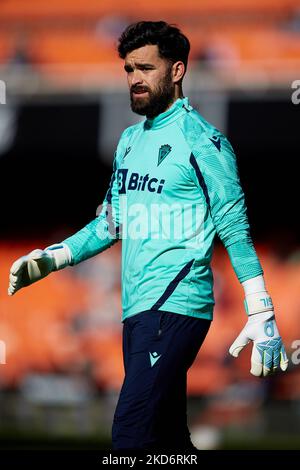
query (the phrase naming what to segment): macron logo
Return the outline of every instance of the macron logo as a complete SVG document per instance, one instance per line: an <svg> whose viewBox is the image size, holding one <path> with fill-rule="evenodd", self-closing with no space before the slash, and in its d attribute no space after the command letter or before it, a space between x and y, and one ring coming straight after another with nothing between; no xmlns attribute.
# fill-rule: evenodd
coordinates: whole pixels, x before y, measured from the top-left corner
<svg viewBox="0 0 300 470"><path fill-rule="evenodd" d="M208 139L211 140L211 141L215 146L218 150L219 152L221 149L221 141L220 137L216 136L214 136L211 138Z"/></svg>
<svg viewBox="0 0 300 470"><path fill-rule="evenodd" d="M154 353L149 352L151 365L152 368L157 361L158 361L161 356L160 354L159 356L157 352L152 352Z"/></svg>

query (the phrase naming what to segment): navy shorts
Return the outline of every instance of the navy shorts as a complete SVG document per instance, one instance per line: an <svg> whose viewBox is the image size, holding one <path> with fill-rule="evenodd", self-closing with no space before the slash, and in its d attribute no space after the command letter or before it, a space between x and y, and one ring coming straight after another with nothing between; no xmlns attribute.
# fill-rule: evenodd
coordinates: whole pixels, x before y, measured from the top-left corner
<svg viewBox="0 0 300 470"><path fill-rule="evenodd" d="M123 353L125 376L114 417L112 431L112 438L113 450L137 450L141 449L184 450L195 449L191 442L187 422L187 399L186 395L187 377L187 372L195 359L208 331L211 321L169 312L150 310L125 319L123 326Z"/></svg>

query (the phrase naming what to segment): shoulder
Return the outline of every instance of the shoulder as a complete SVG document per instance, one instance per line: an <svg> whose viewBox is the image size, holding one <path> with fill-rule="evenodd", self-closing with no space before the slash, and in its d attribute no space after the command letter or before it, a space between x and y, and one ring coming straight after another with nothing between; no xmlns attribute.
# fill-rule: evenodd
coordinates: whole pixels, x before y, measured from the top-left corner
<svg viewBox="0 0 300 470"><path fill-rule="evenodd" d="M185 138L188 143L192 148L197 147L202 144L209 143L209 137L216 136L220 137L221 135L220 131L207 121L204 118L199 112L193 109L186 114L180 123L181 128Z"/></svg>
<svg viewBox="0 0 300 470"><path fill-rule="evenodd" d="M126 128L122 133L120 138L120 142L127 140L125 141L131 140L131 138L135 135L141 130L143 129L144 121L140 121L142 122L139 122Z"/></svg>
<svg viewBox="0 0 300 470"><path fill-rule="evenodd" d="M137 123L137 124L127 127L122 133L119 139L119 140L115 154L115 158L117 165L119 161L119 160L122 159L128 148L130 147L133 140L139 131L142 127L143 123Z"/></svg>
<svg viewBox="0 0 300 470"><path fill-rule="evenodd" d="M192 152L210 153L218 153L222 151L227 151L234 152L227 138L212 124L207 121L199 112L193 109L188 113L186 114L180 124L184 136Z"/></svg>

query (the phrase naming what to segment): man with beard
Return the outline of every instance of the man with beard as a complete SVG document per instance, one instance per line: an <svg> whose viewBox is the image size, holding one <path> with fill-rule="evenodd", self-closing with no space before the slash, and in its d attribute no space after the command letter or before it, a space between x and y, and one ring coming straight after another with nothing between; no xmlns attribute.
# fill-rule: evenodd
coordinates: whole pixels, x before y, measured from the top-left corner
<svg viewBox="0 0 300 470"><path fill-rule="evenodd" d="M265 376L280 368L287 369L287 359L275 321L272 301L266 290L262 270L250 236L243 191L240 185L233 149L226 138L191 106L187 97L183 96L182 83L186 70L190 46L188 40L179 29L162 21L150 22L142 21L128 27L120 37L118 49L127 75L132 111L145 116L145 120L124 130L115 153L113 173L100 215L84 228L61 243L42 250L36 250L16 261L11 268L9 295L54 271L83 261L105 250L121 238L122 242L122 266L123 350L125 376L114 418L112 436L114 450L153 449L184 451L193 449L187 424L186 405L186 388L187 372L194 360L209 329L214 306L212 273L210 265L215 234L219 236L227 250L234 270L245 291L245 303L248 321L229 350L235 358L246 344L252 340L251 373L256 376Z"/></svg>

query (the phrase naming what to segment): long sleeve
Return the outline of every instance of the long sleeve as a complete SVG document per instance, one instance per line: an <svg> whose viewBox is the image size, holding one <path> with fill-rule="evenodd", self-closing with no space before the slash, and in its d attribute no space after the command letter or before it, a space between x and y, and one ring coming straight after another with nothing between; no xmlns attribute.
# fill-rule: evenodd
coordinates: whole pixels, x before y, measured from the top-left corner
<svg viewBox="0 0 300 470"><path fill-rule="evenodd" d="M113 166L113 171L108 190L104 199L100 215L76 233L63 241L69 248L72 256L72 260L71 264L74 265L94 256L112 246L121 236L121 219L119 199L118 174L119 163L129 150L128 141L132 133L132 128L128 127L123 133L119 141L115 154Z"/></svg>
<svg viewBox="0 0 300 470"><path fill-rule="evenodd" d="M100 214L92 221L76 233L62 242L69 247L72 257L71 265L74 265L94 256L112 246L119 239L119 203L117 181L116 172L117 174L117 156L115 156L113 167L113 171L109 187L104 200Z"/></svg>
<svg viewBox="0 0 300 470"><path fill-rule="evenodd" d="M197 124L198 131L195 139L195 132L193 132L193 138L189 139L192 151L190 161L193 171L194 180L198 186L207 205L214 226L229 255L234 270L240 282L262 274L263 271L252 242L243 191L241 187L237 167L235 154L228 140L219 132L214 129L213 133L200 128Z"/></svg>

